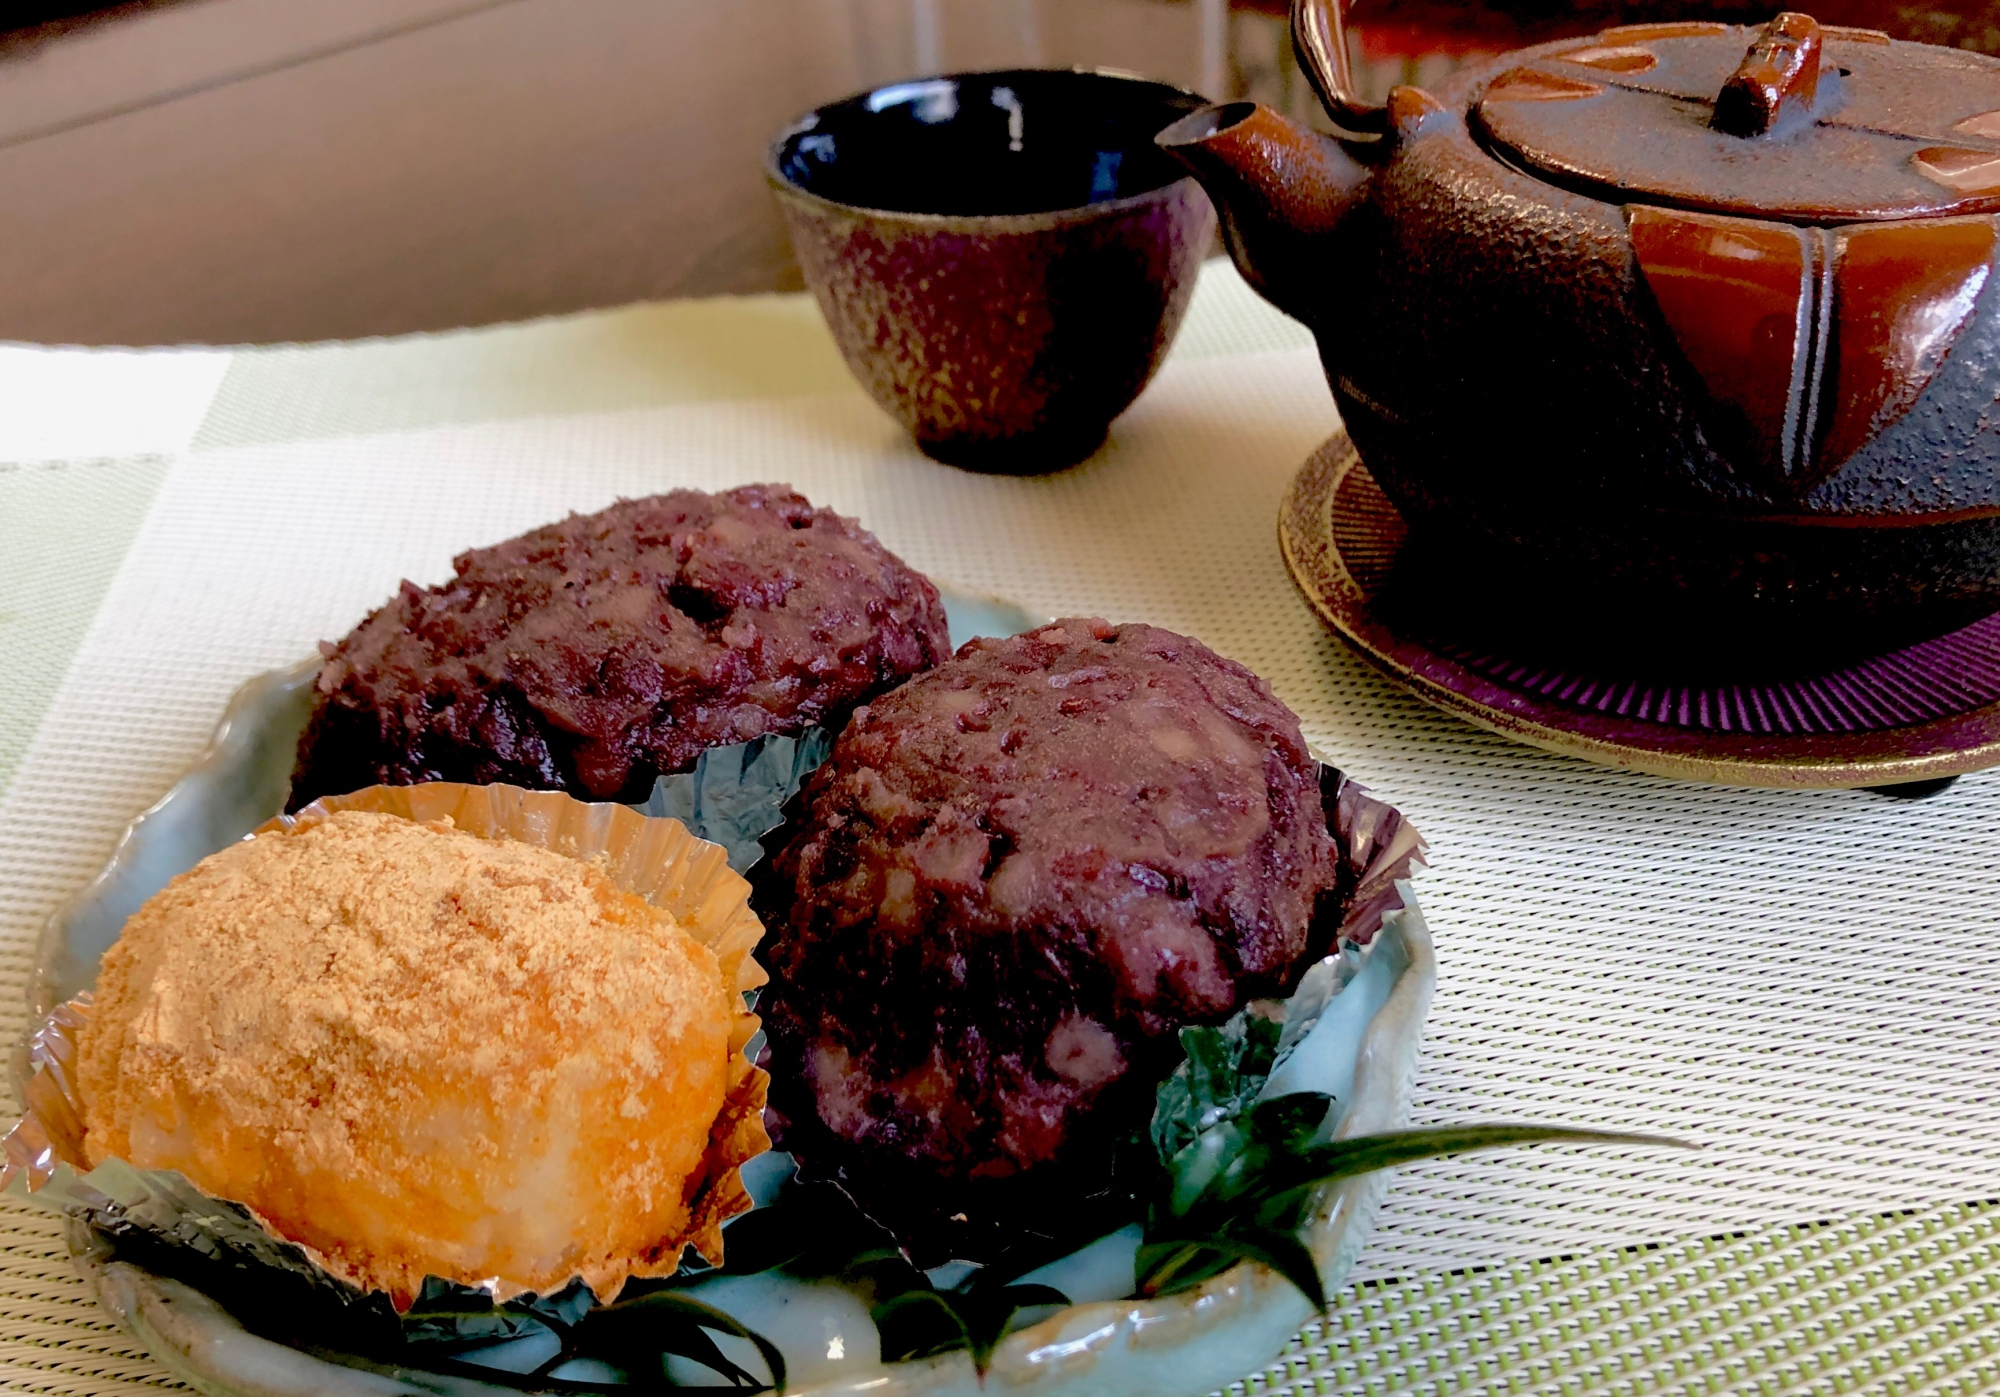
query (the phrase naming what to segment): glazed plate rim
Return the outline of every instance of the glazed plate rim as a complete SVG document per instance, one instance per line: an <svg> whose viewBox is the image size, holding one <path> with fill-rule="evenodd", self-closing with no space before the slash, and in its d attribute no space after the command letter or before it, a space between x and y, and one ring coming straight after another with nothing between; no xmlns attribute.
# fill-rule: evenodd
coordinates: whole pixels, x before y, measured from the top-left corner
<svg viewBox="0 0 2000 1397"><path fill-rule="evenodd" d="M1272 1361L1311 1314L1306 1300L1287 1283L1260 1267L1239 1266L1196 1291L1163 1299L1098 1301L1075 1305L1009 1336L996 1352L992 1374L1004 1387L1057 1397L1206 1393ZM49 920L31 987L35 1023L76 989L84 958L94 963L149 876L189 866L154 846L229 842L283 802L285 784L271 785L269 753L295 744L302 698L319 666L318 657L252 677L234 693L209 742L164 797L132 821L99 874ZM518 1390L416 1370L388 1371L336 1363L252 1334L201 1291L100 1253L85 1226L66 1228L71 1255L98 1297L174 1374L202 1390L237 1397L301 1397L305 1394L510 1393ZM1418 1044L1436 974L1428 933L1406 882L1400 910L1390 912L1370 954L1383 945L1395 947L1383 968L1394 979L1356 1037L1352 1091L1338 1133L1344 1135L1405 1125ZM963 1353L810 1375L787 1388L792 1397L831 1397L864 1391L894 1397L983 1391ZM1308 1233L1332 1291L1363 1246L1388 1178L1376 1173L1330 1188ZM975 634L1031 628L1048 620L1003 599L941 584L957 632L963 619ZM266 781L251 787L260 751ZM71 945L81 927L88 944Z"/></svg>

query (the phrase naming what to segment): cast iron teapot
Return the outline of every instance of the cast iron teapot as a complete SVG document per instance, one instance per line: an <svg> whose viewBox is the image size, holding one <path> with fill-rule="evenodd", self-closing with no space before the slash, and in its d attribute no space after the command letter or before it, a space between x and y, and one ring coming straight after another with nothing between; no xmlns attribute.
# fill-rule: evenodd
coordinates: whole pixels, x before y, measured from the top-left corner
<svg viewBox="0 0 2000 1397"><path fill-rule="evenodd" d="M1881 643L1941 633L2000 608L2000 297L1991 275L2000 207L2000 60L1781 14L1761 29L1702 22L1634 25L1518 51L1454 74L1433 93L1399 86L1379 108L1354 97L1338 0L1294 0L1291 28L1302 66L1341 133L1326 138L1252 102L1212 106L1176 122L1157 139L1199 177L1221 212L1228 247L1251 285L1315 332L1333 394L1363 462L1435 557L1462 557L1589 615L1661 623L1710 643Z"/></svg>

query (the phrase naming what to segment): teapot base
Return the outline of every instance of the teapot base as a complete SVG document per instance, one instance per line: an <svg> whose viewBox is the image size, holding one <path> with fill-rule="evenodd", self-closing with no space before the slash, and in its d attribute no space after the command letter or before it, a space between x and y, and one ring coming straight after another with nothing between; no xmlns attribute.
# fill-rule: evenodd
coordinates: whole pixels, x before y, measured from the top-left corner
<svg viewBox="0 0 2000 1397"><path fill-rule="evenodd" d="M1664 612L1638 617L1614 604L1579 602L1585 584L1559 573L1530 584L1507 554L1464 545L1464 531L1414 533L1343 436L1317 451L1293 482L1280 515L1280 541L1295 582L1322 620L1380 668L1424 699L1507 736L1602 763L1678 778L1747 786L1816 788L1871 787L1934 780L2000 763L2000 614L1986 614L1944 634L1872 647L1832 623L1794 627L1782 652L1754 628L1705 632L1691 616Z"/></svg>
<svg viewBox="0 0 2000 1397"><path fill-rule="evenodd" d="M1741 593L1706 594L1682 584L1674 565L1635 543L1629 557L1612 562L1574 550L1565 553L1451 528L1415 528L1378 602L1383 614L1414 634L1447 628L1451 642L1545 665L1582 665L1624 673L1671 672L1683 682L1781 681L1935 640L2000 611L2000 598L1898 605L1856 605L1851 598L1760 588L1753 582Z"/></svg>
<svg viewBox="0 0 2000 1397"><path fill-rule="evenodd" d="M1486 634L1493 643L1530 651L1550 645L1573 657L1586 645L1603 661L1625 665L1658 661L1734 675L1777 674L1935 639L2000 610L2000 515L1917 518L1902 516L1834 518L1677 513L1620 502L1586 502L1558 511L1499 489L1468 498L1462 477L1448 497L1431 489L1429 473L1391 452L1370 457L1370 474L1407 523L1411 541L1401 591L1413 591L1412 614L1462 613L1452 624Z"/></svg>

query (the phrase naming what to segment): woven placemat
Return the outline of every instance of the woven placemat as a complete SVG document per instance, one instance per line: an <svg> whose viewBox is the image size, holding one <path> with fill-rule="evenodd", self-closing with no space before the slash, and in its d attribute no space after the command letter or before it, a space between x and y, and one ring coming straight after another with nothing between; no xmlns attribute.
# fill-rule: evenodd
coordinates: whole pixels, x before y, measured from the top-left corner
<svg viewBox="0 0 2000 1397"><path fill-rule="evenodd" d="M1689 1394L1980 1393L2000 1388L2000 1207L1960 1206L1629 1249L1348 1287L1335 1298L1329 1319L1308 1326L1280 1361L1230 1389L1231 1397L1377 1394L1685 1393ZM55 1252L60 1245L54 1220L0 1203L0 1304L7 1316L7 1339L0 1343L0 1386L9 1391L103 1397L183 1388L90 1301L74 1271Z"/></svg>
<svg viewBox="0 0 2000 1397"><path fill-rule="evenodd" d="M146 455L133 458L0 464L0 572L0 718L0 791L4 791L75 651L80 644L169 466L165 456Z"/></svg>
<svg viewBox="0 0 2000 1397"><path fill-rule="evenodd" d="M1404 1170L1350 1293L1289 1364L1251 1384L1332 1391L1950 1391L1990 1380L2000 1255L1987 1199L2000 1197L2000 976L2000 777L1983 774L1919 804L1856 793L1733 792L1626 776L1516 747L1413 702L1328 638L1290 588L1272 534L1284 482L1335 423L1316 360L1291 328L1211 272L1188 343L1090 464L1043 481L970 476L928 463L850 386L781 385L766 395L562 411L559 393L506 420L466 420L480 375L442 348L426 373L457 386L445 421L412 421L409 401L374 435L336 383L308 413L283 385L308 381L306 350L229 408L235 425L171 468L0 807L0 1033L19 1033L18 986L35 925L100 862L123 821L162 791L199 745L233 685L342 632L404 578L442 577L454 551L623 494L781 478L864 520L917 566L1044 611L1145 619L1194 633L1266 675L1322 750L1411 814L1437 851L1421 889L1438 941L1442 976L1415 1104L1419 1119L1534 1118L1675 1131L1709 1146L1695 1156L1520 1150ZM99 1314L54 1284L53 1234L35 1224L10 1245L39 1279L0 1278L1 1332L7 1383L49 1391L108 1391L130 1378ZM645 354L645 341L586 340L568 358ZM283 422L317 421L353 434L278 441ZM541 354L531 334L508 353Z"/></svg>

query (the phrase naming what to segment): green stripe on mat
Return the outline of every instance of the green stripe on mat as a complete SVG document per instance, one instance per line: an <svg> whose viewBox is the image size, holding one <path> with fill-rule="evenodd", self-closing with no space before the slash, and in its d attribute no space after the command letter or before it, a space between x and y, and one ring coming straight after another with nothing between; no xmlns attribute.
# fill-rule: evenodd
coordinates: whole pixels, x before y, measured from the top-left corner
<svg viewBox="0 0 2000 1397"><path fill-rule="evenodd" d="M1353 1286L1334 1299L1331 1316L1309 1327L1279 1364L1229 1389L1233 1397L1280 1393L1347 1394L1715 1394L1967 1394L2000 1390L2000 1204L1980 1203L1750 1232L1727 1237L1505 1265L1428 1279Z"/></svg>
<svg viewBox="0 0 2000 1397"><path fill-rule="evenodd" d="M0 794L4 794L168 470L168 461L157 456L113 460L0 466Z"/></svg>

